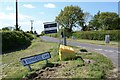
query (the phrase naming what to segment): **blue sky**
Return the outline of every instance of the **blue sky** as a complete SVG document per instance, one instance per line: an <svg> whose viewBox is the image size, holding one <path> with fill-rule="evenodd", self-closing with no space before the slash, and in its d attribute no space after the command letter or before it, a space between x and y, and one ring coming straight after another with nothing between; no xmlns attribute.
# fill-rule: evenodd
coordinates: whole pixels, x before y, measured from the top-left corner
<svg viewBox="0 0 120 80"><path fill-rule="evenodd" d="M98 11L105 12L114 12L118 13L118 3L116 2L19 2L19 25L20 25L22 30L26 31L30 31L30 20L34 20L33 27L35 28L32 30L36 30L39 35L40 33L40 32L44 30L43 25L44 22L49 22L54 21L56 16L59 14L61 9L63 10L65 6L73 5L78 6L85 12L89 12L92 15L96 14ZM15 24L15 2L13 1L11 2L1 2L0 5L3 5L0 8L0 30L3 27L10 26L14 26Z"/></svg>

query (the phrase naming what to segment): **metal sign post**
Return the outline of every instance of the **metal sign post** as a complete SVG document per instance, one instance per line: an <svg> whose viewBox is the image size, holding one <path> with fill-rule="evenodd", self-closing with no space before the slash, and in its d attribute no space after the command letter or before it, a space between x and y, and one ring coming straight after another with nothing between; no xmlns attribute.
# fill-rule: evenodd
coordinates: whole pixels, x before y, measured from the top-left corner
<svg viewBox="0 0 120 80"><path fill-rule="evenodd" d="M63 45L67 46L65 45L67 45L66 40L65 29L64 27L63 29Z"/></svg>
<svg viewBox="0 0 120 80"><path fill-rule="evenodd" d="M29 64L28 66L27 64L29 71L32 71L32 69Z"/></svg>

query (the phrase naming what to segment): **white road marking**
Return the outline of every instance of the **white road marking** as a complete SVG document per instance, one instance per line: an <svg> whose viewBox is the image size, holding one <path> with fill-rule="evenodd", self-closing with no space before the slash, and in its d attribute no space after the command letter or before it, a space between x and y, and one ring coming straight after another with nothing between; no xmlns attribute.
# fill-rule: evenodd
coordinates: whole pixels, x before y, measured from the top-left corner
<svg viewBox="0 0 120 80"><path fill-rule="evenodd" d="M109 50L105 50L104 51L109 52L113 52L115 51Z"/></svg>
<svg viewBox="0 0 120 80"><path fill-rule="evenodd" d="M101 49L94 49L97 50L103 50Z"/></svg>
<svg viewBox="0 0 120 80"><path fill-rule="evenodd" d="M120 53L120 51L115 51L118 53Z"/></svg>

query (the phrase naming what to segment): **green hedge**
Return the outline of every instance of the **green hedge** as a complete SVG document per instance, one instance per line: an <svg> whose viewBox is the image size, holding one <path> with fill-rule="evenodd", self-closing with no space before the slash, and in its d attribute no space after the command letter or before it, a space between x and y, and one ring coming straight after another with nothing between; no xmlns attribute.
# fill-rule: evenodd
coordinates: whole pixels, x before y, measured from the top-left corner
<svg viewBox="0 0 120 80"><path fill-rule="evenodd" d="M110 35L110 40L113 41L118 41L120 38L120 34L118 33L120 30L110 30L106 31L83 31L79 32L81 31L77 32L75 32L74 31L73 36L78 39L82 39L95 40L104 40L105 39L105 35Z"/></svg>
<svg viewBox="0 0 120 80"><path fill-rule="evenodd" d="M31 40L34 39L34 36L31 34L23 32L15 31L2 31L2 52L10 51L16 49L23 47L29 46L31 44Z"/></svg>
<svg viewBox="0 0 120 80"><path fill-rule="evenodd" d="M58 38L59 37L58 33L54 33L50 34L45 34L45 36L50 36L51 37Z"/></svg>

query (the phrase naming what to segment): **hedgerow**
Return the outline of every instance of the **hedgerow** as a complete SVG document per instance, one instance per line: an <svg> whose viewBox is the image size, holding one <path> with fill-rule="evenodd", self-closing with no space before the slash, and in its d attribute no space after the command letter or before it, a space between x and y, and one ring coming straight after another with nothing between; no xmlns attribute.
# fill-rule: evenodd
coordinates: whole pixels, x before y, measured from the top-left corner
<svg viewBox="0 0 120 80"><path fill-rule="evenodd" d="M31 44L31 40L34 39L34 36L28 33L23 32L19 31L2 31L2 52L4 52L16 49L20 48L24 46L24 47L30 45Z"/></svg>
<svg viewBox="0 0 120 80"><path fill-rule="evenodd" d="M78 31L73 33L73 36L78 39L82 39L95 40L105 40L105 35L110 35L110 40L113 41L118 41L120 37L119 30L107 30L109 31L105 30L107 31Z"/></svg>

